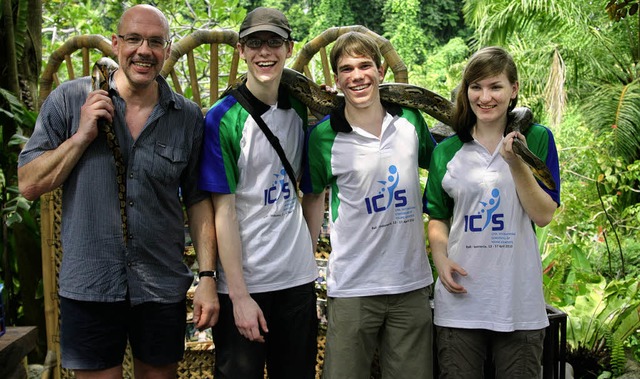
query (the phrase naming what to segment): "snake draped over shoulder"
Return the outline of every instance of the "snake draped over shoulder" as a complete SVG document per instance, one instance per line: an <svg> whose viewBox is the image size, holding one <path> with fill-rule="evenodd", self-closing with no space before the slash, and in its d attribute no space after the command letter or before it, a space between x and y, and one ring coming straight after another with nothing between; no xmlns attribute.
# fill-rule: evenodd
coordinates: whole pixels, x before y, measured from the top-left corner
<svg viewBox="0 0 640 379"><path fill-rule="evenodd" d="M413 85L400 83L382 83L379 88L381 101L421 110L441 122L436 127L429 129L436 140L440 141L454 133L450 126L452 124L453 102L425 88ZM324 90L309 78L294 70L285 68L280 82L313 113L318 120L329 114L331 110L344 104L344 97ZM552 190L556 188L556 184L546 164L533 154L521 140L515 139L513 145L514 152L529 166L535 177L547 187ZM505 135L514 130L523 133L531 126L533 117L529 108L519 107L511 111ZM243 82L240 80L237 85Z"/></svg>
<svg viewBox="0 0 640 379"><path fill-rule="evenodd" d="M439 141L454 134L450 126L453 112L453 102L425 88L409 84L395 83L382 83L380 87L380 99L385 102L407 107L419 109L441 122L430 130L435 139ZM316 118L320 119L331 113L332 109L342 106L345 102L344 97L324 90L309 78L294 70L285 67L282 75L281 82L291 94L302 102ZM536 178L548 188L552 190L556 188L556 184L549 170L544 163L528 149L524 142L515 138L513 145L514 151L530 168ZM509 122L505 134L513 130L523 133L531 126L533 116L529 108L520 107L511 111L509 115ZM113 61L109 62L102 58L94 66L94 74L99 70L104 74L118 67ZM242 75L233 85L226 88L221 97L227 96L231 91L246 81L246 76ZM126 228L126 216L123 211L123 228ZM109 78L105 74L103 78Z"/></svg>

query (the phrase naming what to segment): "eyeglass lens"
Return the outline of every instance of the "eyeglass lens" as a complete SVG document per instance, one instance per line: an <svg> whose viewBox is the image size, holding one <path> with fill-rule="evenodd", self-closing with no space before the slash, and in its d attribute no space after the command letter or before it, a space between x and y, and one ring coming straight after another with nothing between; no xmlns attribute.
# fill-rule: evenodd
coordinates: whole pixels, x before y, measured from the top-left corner
<svg viewBox="0 0 640 379"><path fill-rule="evenodd" d="M279 38L273 38L265 40L264 40L257 38L249 38L251 39L247 39L245 43L247 47L254 48L260 48L265 43L267 43L267 46L273 48L277 48L282 46L286 41L285 39Z"/></svg>
<svg viewBox="0 0 640 379"><path fill-rule="evenodd" d="M123 36L119 36L129 45L133 47L137 47L142 45L145 40L149 43L148 44L151 49L163 49L167 46L169 42L163 38L159 37L155 37L145 38L139 35L135 34L128 34Z"/></svg>

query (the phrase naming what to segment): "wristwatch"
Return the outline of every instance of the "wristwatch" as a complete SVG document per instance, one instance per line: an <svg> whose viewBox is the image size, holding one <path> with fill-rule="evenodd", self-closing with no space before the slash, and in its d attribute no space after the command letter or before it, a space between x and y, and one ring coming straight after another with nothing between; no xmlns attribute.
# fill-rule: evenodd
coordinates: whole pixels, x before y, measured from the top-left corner
<svg viewBox="0 0 640 379"><path fill-rule="evenodd" d="M217 274L217 270L212 270L208 271L202 271L198 273L198 276L200 280L202 277L211 277L215 280L213 281L217 281L218 277Z"/></svg>

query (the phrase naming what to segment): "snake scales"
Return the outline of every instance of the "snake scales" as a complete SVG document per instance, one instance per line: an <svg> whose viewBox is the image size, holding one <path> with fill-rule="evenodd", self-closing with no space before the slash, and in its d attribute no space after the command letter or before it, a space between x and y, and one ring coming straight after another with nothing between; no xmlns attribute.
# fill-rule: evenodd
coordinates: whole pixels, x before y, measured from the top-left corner
<svg viewBox="0 0 640 379"><path fill-rule="evenodd" d="M454 134L450 127L453 110L453 103L447 99L433 92L421 87L407 84L395 83L385 83L380 85L380 94L381 100L403 106L420 109L444 124L429 130L439 140ZM280 82L313 113L316 118L320 119L329 114L331 110L342 105L344 101L344 97L325 91L318 85L305 76L294 70L285 68ZM554 179L545 164L538 157L533 154L521 140L515 139L513 145L514 152L522 158L532 171L535 177L548 188L554 190L556 186ZM511 113L509 118L510 122L507 126L507 132L514 130L524 132L530 127L533 117L529 108L516 108ZM108 58L103 58L95 64L94 73L98 70L104 74L116 68L118 64L107 62ZM243 82L242 77L234 86L226 89L222 96L226 96L232 88L236 88ZM123 217L123 231L126 237L126 213L121 209ZM119 183L124 183L124 167L122 167L122 181L118 178ZM121 207L124 203L124 193L121 193ZM108 74L103 76L108 79Z"/></svg>
<svg viewBox="0 0 640 379"><path fill-rule="evenodd" d="M126 198L126 182L124 161L119 146L118 141L111 124L102 119L98 124L100 131L104 132L106 136L108 146L112 153L115 161L116 169L116 178L118 186L118 193L121 218L123 238L126 246L128 236L127 229ZM102 89L109 92L109 79L111 72L115 71L118 67L117 63L110 58L104 57L98 60L94 65L92 72L92 90Z"/></svg>

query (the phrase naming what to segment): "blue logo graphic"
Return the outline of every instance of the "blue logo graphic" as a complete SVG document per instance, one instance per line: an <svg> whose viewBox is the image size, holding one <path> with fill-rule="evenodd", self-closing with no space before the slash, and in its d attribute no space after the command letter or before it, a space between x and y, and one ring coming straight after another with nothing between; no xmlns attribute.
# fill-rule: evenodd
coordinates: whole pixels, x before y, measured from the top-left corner
<svg viewBox="0 0 640 379"><path fill-rule="evenodd" d="M264 205L273 204L281 198L288 199L292 196L288 180L286 182L287 176L286 172L284 168L282 168L279 173L273 174L275 176L275 180L270 188L264 190Z"/></svg>
<svg viewBox="0 0 640 379"><path fill-rule="evenodd" d="M491 191L491 197L489 200L480 202L481 208L476 214L464 216L464 231L480 232L486 229L490 225L492 225L491 230L494 231L499 231L504 229L504 214L500 213L496 213L496 211L500 205L500 193L499 189L495 188Z"/></svg>
<svg viewBox="0 0 640 379"><path fill-rule="evenodd" d="M395 207L402 207L407 205L406 190L396 190L400 180L398 171L396 165L392 165L388 167L389 174L386 180L381 180L377 181L382 185L377 195L365 199L365 203L368 214L384 211L390 208L395 200Z"/></svg>

